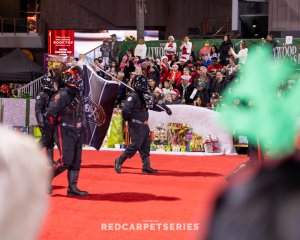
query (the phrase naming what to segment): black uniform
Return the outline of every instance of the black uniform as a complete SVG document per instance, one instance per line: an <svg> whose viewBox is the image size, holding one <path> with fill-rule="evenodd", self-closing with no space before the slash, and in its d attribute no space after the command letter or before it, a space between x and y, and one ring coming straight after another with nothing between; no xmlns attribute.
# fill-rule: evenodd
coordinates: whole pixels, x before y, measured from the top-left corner
<svg viewBox="0 0 300 240"><path fill-rule="evenodd" d="M36 118L38 123L38 125L41 131L42 136L41 141L42 145L46 148L46 152L50 162L50 165L54 167L55 163L53 159L54 138L54 131L52 127L48 124L45 118L45 114L47 111L51 97L52 97L53 93L50 89L44 89L43 91L38 94L36 98L35 109Z"/></svg>
<svg viewBox="0 0 300 240"><path fill-rule="evenodd" d="M149 160L150 152L150 130L148 124L149 113L148 112L149 106L147 106L147 100L144 99L148 97L152 98L150 91L147 93L147 97L145 97L144 93L138 92L137 88L135 93L134 91L128 98L122 110L122 115L124 120L128 122L129 131L131 139L131 144L129 144L121 156L115 160L115 169L117 173L121 173L121 167L125 160L134 156L138 150L141 157L143 164L142 173L156 173L158 172L150 167L150 158ZM173 114L167 106L162 106L162 109L155 104L149 109L157 111L161 111L166 110L169 115Z"/></svg>
<svg viewBox="0 0 300 240"><path fill-rule="evenodd" d="M69 196L75 195L86 196L88 192L81 191L77 189L77 183L81 165L82 145L82 113L83 115L82 106L82 98L79 91L76 89L71 87L67 87L62 89L52 98L46 115L48 120L55 129L55 140L58 146L61 156L61 157L56 166L54 172L54 177L68 169L68 178L69 182L68 193Z"/></svg>

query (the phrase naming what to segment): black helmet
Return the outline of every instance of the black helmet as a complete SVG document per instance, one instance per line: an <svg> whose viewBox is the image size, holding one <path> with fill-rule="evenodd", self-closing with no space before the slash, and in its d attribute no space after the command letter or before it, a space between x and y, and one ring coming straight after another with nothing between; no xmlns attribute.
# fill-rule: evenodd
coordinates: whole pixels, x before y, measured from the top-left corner
<svg viewBox="0 0 300 240"><path fill-rule="evenodd" d="M64 73L63 80L66 85L66 86L74 88L81 91L82 89L83 91L83 72L80 67L76 66L71 68L70 68L65 71Z"/></svg>
<svg viewBox="0 0 300 240"><path fill-rule="evenodd" d="M147 78L144 75L140 74L141 75L136 75L133 79L132 84L132 88L133 86L134 90L140 93L145 93L149 91L149 87Z"/></svg>
<svg viewBox="0 0 300 240"><path fill-rule="evenodd" d="M53 82L51 78L52 77L46 76L44 76L41 81L41 82L43 89L49 89L49 90L53 88Z"/></svg>

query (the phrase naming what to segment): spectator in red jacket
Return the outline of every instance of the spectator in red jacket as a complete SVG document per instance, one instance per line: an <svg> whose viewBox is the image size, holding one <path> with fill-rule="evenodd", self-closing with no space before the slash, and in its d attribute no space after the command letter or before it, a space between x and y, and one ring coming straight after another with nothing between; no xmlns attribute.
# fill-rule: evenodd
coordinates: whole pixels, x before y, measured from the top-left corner
<svg viewBox="0 0 300 240"><path fill-rule="evenodd" d="M174 84L177 86L181 84L183 79L185 80L189 80L187 81L191 82L190 69L187 67L186 66L183 70L183 74L182 74L180 79Z"/></svg>
<svg viewBox="0 0 300 240"><path fill-rule="evenodd" d="M169 79L171 83L173 86L176 86L179 81L180 83L182 74L178 69L179 68L177 64L173 64L173 66L172 66L170 71L167 77L168 81Z"/></svg>
<svg viewBox="0 0 300 240"><path fill-rule="evenodd" d="M160 71L160 82L164 82L167 79L169 72L168 57L167 56L163 56L162 58L161 56Z"/></svg>
<svg viewBox="0 0 300 240"><path fill-rule="evenodd" d="M207 71L207 72L213 76L215 76L217 71L221 71L223 67L222 65L218 63L218 61L217 57L213 57L212 60L212 64L208 66Z"/></svg>

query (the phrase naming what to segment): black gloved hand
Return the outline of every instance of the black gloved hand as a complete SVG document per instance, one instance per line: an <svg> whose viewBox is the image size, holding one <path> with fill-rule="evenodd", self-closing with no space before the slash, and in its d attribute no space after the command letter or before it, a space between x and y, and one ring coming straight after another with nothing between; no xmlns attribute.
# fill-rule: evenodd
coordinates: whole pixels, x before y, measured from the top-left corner
<svg viewBox="0 0 300 240"><path fill-rule="evenodd" d="M169 116L172 115L172 112L170 108L166 107L165 108L166 112Z"/></svg>

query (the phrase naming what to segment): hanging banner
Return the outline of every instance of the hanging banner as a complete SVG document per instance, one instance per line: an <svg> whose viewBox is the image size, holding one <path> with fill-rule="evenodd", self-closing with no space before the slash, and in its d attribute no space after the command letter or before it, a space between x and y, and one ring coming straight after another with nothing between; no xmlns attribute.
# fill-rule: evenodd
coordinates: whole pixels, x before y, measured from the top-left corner
<svg viewBox="0 0 300 240"><path fill-rule="evenodd" d="M61 56L74 55L74 30L48 30L48 54L61 55Z"/></svg>
<svg viewBox="0 0 300 240"><path fill-rule="evenodd" d="M60 67L61 63L66 63L67 61L67 56L52 55L48 54L44 54L44 68L47 72L51 69Z"/></svg>

